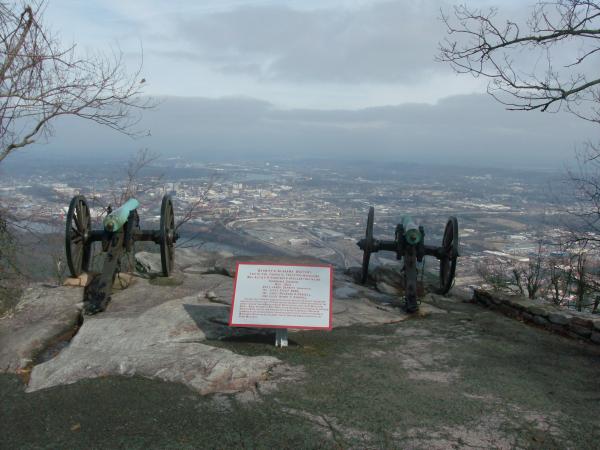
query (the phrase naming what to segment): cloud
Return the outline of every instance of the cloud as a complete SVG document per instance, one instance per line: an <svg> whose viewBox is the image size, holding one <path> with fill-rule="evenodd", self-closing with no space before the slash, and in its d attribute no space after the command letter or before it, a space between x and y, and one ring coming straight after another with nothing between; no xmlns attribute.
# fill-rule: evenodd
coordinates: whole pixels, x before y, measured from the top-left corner
<svg viewBox="0 0 600 450"><path fill-rule="evenodd" d="M322 108L355 108L412 101L434 102L445 96L484 91L486 80L454 75L448 65L434 62L438 43L445 35L445 30L438 18L441 9L450 11L449 0L250 0L158 0L151 2L140 0L88 0L83 8L76 0L57 0L48 3L46 19L60 34L65 43L76 42L81 51L121 49L131 70L135 70L143 59L143 75L147 82L145 88L149 95L216 97L242 95L265 99L280 106ZM504 0L501 9L512 17L524 17L527 7L516 0ZM477 4L485 8L494 0L478 0Z"/></svg>
<svg viewBox="0 0 600 450"><path fill-rule="evenodd" d="M566 161L572 160L574 148L595 132L592 126L567 114L549 114L506 111L487 95L464 95L447 98L434 105L418 103L350 110L280 109L267 102L249 98L166 98L157 110L146 112L142 125L151 129L151 136L135 142L109 130L80 121L64 120L56 126L56 138L46 146L45 152L59 152L83 158L88 154L118 155L144 146L165 156L183 156L193 160L282 158L338 158L350 160L363 160L375 158L386 160L483 166L521 167L559 167Z"/></svg>
<svg viewBox="0 0 600 450"><path fill-rule="evenodd" d="M259 77L264 80L280 80L296 82L328 82L332 83L391 82L414 83L435 72L445 72L448 68L434 62L438 42L444 35L442 24L436 18L439 14L439 1L426 0L418 2L384 2L356 8L335 8L304 10L275 5L244 7L225 12L179 17L176 28L190 51L199 59L209 61L213 68L225 73L238 73Z"/></svg>

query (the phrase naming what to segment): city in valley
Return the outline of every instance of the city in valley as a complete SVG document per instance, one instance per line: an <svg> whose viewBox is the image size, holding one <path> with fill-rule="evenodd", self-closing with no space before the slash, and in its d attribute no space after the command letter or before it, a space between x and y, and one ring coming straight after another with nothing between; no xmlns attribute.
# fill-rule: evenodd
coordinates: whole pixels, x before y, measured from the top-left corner
<svg viewBox="0 0 600 450"><path fill-rule="evenodd" d="M574 251L563 246L572 236L574 219L562 199L570 184L565 173L539 172L433 165L319 160L232 162L192 162L180 157L147 161L138 172L127 174L128 161L112 161L86 164L69 161L37 165L16 163L6 168L0 179L0 192L4 203L10 205L13 215L36 236L54 236L55 245L60 246L66 212L71 198L77 194L85 195L97 228L108 205L117 206L127 183L141 205L138 211L145 226L156 228L160 217L161 198L166 193L173 194L176 218L186 218L178 245L201 247L208 250L227 250L237 254L268 254L309 255L343 268L361 265L362 253L355 243L364 235L369 206L375 206L374 236L378 239L393 239L396 226L407 213L425 228L425 244L440 245L448 216L456 216L459 224L460 248L456 284L462 286L478 286L485 283L478 268L483 264L503 264L509 268L536 258L546 259ZM393 253L381 252L373 255L372 264L398 264ZM436 273L439 262L426 258L419 270ZM594 270L597 264L591 253L586 256L586 264Z"/></svg>

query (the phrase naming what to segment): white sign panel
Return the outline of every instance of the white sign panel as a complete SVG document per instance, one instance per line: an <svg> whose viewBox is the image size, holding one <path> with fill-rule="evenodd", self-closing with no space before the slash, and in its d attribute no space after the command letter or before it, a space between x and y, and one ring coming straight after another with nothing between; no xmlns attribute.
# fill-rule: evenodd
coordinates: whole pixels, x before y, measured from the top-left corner
<svg viewBox="0 0 600 450"><path fill-rule="evenodd" d="M327 265L279 265L263 263L238 263L234 285L234 290L229 325L240 327L294 328L309 329L332 329L332 267Z"/></svg>

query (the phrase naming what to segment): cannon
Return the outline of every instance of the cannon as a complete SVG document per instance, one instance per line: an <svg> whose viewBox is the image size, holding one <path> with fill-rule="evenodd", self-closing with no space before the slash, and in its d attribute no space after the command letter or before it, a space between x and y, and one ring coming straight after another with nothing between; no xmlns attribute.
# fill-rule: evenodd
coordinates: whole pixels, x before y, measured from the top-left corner
<svg viewBox="0 0 600 450"><path fill-rule="evenodd" d="M71 276L76 277L89 270L92 252L92 243L102 242L102 249L106 256L101 274L95 277L86 288L84 296L84 313L91 314L103 311L110 300L113 283L119 269L120 258L124 252L132 252L136 241L152 241L160 246L162 275L166 277L172 272L174 261L174 245L179 236L176 231L171 197L167 194L162 198L160 221L160 228L156 230L144 230L140 228L140 221L137 211L140 202L132 198L113 211L109 206L108 213L103 221L103 229L92 230L90 209L84 196L78 195L71 200L66 219L65 246L67 263Z"/></svg>
<svg viewBox="0 0 600 450"><path fill-rule="evenodd" d="M369 263L371 254L382 250L395 252L398 260L404 259L403 277L405 293L405 307L408 312L414 312L418 311L417 294L417 262L421 263L425 255L436 257L440 262L439 285L435 292L442 295L449 292L454 281L457 259L459 255L459 247L458 224L456 217L450 217L447 222L442 239L442 245L438 247L424 244L425 233L423 226L417 226L410 216L404 216L401 223L397 225L394 240L381 240L373 238L374 207L370 207L368 215L365 237L356 243L363 252L363 257L361 279L362 284L367 283Z"/></svg>

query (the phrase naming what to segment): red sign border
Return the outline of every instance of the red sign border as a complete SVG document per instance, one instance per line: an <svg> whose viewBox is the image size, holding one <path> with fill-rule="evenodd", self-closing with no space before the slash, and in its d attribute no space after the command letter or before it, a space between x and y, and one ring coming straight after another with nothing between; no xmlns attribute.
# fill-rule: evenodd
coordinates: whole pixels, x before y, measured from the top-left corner
<svg viewBox="0 0 600 450"><path fill-rule="evenodd" d="M333 266L330 264L292 264L278 263L256 262L236 262L236 272L234 280L234 286L232 300L230 309L229 326L232 327L259 328L284 329L324 330L332 330L333 300ZM329 308L329 325L326 327L317 327L290 325L279 325L243 324L232 324L235 298L237 286L239 267L242 265L278 266L299 267L314 267L329 268L330 274L330 285Z"/></svg>

